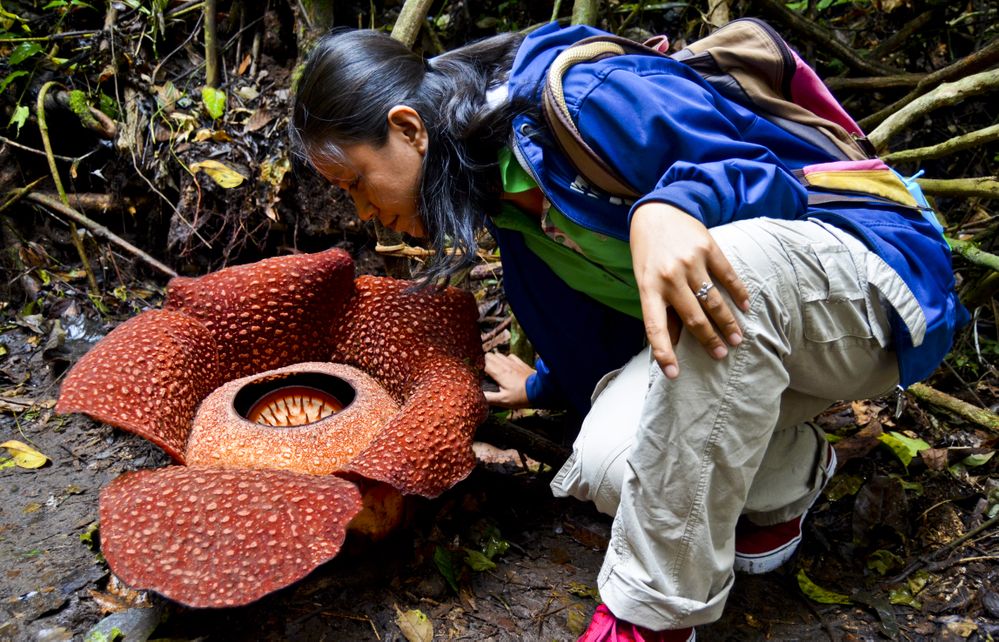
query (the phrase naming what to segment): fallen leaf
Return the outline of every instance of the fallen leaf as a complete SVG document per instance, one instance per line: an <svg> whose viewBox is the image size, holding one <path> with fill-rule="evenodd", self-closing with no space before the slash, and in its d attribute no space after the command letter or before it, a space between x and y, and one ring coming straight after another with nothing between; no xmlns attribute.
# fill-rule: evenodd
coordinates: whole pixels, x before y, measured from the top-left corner
<svg viewBox="0 0 999 642"><path fill-rule="evenodd" d="M822 588L809 579L804 570L799 570L797 577L799 587L806 596L813 601L824 604L837 604L846 605L852 603L849 596Z"/></svg>
<svg viewBox="0 0 999 642"><path fill-rule="evenodd" d="M418 609L414 609L402 612L397 605L395 607L397 614L396 622L405 638L410 642L432 642L433 638L433 627L432 623L426 615Z"/></svg>
<svg viewBox="0 0 999 642"><path fill-rule="evenodd" d="M237 70L237 75L240 76L244 74L249 66L251 62L251 58L250 54L246 54L240 64Z"/></svg>
<svg viewBox="0 0 999 642"><path fill-rule="evenodd" d="M247 120L244 126L245 132L254 132L264 127L274 120L276 114L260 107L254 111Z"/></svg>
<svg viewBox="0 0 999 642"><path fill-rule="evenodd" d="M193 173L202 170L206 173L220 186L227 189L237 187L245 181L247 178L235 170L218 161L209 159L203 161L192 163L189 168Z"/></svg>
<svg viewBox="0 0 999 642"><path fill-rule="evenodd" d="M908 437L900 433L892 431L882 434L878 439L890 448L896 455L906 468L914 457L921 451L930 448L929 444L921 439Z"/></svg>
<svg viewBox="0 0 999 642"><path fill-rule="evenodd" d="M41 467L49 461L49 458L40 452L19 441L12 440L0 444L0 448L6 448L16 466L27 469L36 469Z"/></svg>

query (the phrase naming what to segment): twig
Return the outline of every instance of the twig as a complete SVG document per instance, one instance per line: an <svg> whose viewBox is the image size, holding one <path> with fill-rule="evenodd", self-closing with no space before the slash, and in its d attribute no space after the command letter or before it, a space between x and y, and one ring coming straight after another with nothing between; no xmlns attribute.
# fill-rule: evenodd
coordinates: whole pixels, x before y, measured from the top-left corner
<svg viewBox="0 0 999 642"><path fill-rule="evenodd" d="M176 272L151 256L118 236L105 227L57 200L43 194L31 193L26 198L50 209L70 219L72 224L77 223L89 229L95 237L102 238L117 245L167 276L172 278L178 276Z"/></svg>
<svg viewBox="0 0 999 642"><path fill-rule="evenodd" d="M904 73L894 75L857 78L834 77L824 79L824 83L833 91L857 90L877 90L915 86L925 78L926 74L914 73Z"/></svg>
<svg viewBox="0 0 999 642"><path fill-rule="evenodd" d="M944 83L928 93L912 101L884 120L868 137L877 150L886 152L888 140L907 127L914 121L929 112L942 107L956 104L968 98L999 89L999 70L991 70L972 75L950 83Z"/></svg>
<svg viewBox="0 0 999 642"><path fill-rule="evenodd" d="M11 191L10 196L0 207L0 213L16 203L29 194L40 183L48 177L43 176L30 183L23 188L16 189Z"/></svg>
<svg viewBox="0 0 999 642"><path fill-rule="evenodd" d="M873 75L898 75L902 70L891 66L861 58L854 50L840 42L827 30L786 8L780 0L757 0L765 8L777 16L791 28L826 51L831 55L841 59L846 65L861 72Z"/></svg>
<svg viewBox="0 0 999 642"><path fill-rule="evenodd" d="M917 182L926 194L934 196L973 198L999 198L999 177L974 177L973 178L951 179L928 179L918 178Z"/></svg>
<svg viewBox="0 0 999 642"><path fill-rule="evenodd" d="M908 41L911 36L928 23L933 18L934 12L932 9L921 14L907 23L900 29L889 37L885 39L869 51L867 55L868 59L880 60L903 44Z"/></svg>
<svg viewBox="0 0 999 642"><path fill-rule="evenodd" d="M0 136L0 142L37 155L47 156L45 151L36 149L22 144L2 136ZM64 156L60 155L52 154L52 158L67 162L76 162L95 152L91 151L87 155L77 158Z"/></svg>
<svg viewBox="0 0 999 642"><path fill-rule="evenodd" d="M482 335L481 338L482 343L489 341L511 325L513 320L513 316L509 315L498 324L490 331Z"/></svg>
<svg viewBox="0 0 999 642"><path fill-rule="evenodd" d="M999 434L999 416L985 409L980 408L937 390L925 384L917 383L906 389L919 399L949 411L990 431Z"/></svg>
<svg viewBox="0 0 999 642"><path fill-rule="evenodd" d="M909 94L871 115L859 121L858 125L864 130L871 129L934 87L941 83L960 78L987 69L999 61L999 39L995 39L982 49L967 56L948 66L927 75Z"/></svg>
<svg viewBox="0 0 999 642"><path fill-rule="evenodd" d="M514 448L524 453L531 458L554 467L560 467L569 457L571 451L536 432L490 415L487 419L476 431L476 438L499 447Z"/></svg>
<svg viewBox="0 0 999 642"><path fill-rule="evenodd" d="M901 162L934 159L971 148L979 148L999 139L999 124L991 126L961 135L935 145L890 153L882 155L882 159L887 162Z"/></svg>
<svg viewBox="0 0 999 642"><path fill-rule="evenodd" d="M56 85L56 81L49 81L44 84L39 92L36 105L36 116L40 133L52 176L63 205L69 203L54 159L45 116L45 98L50 88ZM88 279L91 291L95 296L101 293L84 248L83 243L75 224L71 221L69 226L73 244L77 250Z"/></svg>

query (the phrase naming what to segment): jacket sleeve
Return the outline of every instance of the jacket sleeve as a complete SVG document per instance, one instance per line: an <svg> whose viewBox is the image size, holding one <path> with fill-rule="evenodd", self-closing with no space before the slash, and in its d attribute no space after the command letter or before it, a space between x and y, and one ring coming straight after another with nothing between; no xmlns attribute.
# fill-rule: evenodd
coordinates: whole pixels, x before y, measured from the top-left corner
<svg viewBox="0 0 999 642"><path fill-rule="evenodd" d="M570 112L575 112L577 125L590 146L613 165L637 189L646 194L631 208L653 200L673 204L711 227L742 219L758 217L795 218L805 213L808 194L779 156L783 145L788 156L801 156L800 143L789 134L779 135L776 128L749 111L734 104L709 89L691 69L676 61L648 56L621 56L603 61L576 65L566 76L564 85Z"/></svg>

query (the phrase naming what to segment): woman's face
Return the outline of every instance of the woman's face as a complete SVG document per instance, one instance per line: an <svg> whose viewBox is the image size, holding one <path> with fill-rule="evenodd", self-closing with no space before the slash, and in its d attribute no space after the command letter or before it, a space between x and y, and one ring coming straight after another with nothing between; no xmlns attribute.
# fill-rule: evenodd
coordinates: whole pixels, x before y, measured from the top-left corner
<svg viewBox="0 0 999 642"><path fill-rule="evenodd" d="M388 228L417 237L425 236L426 232L418 207L423 160L427 146L427 134L419 115L407 106L401 105L393 108L388 114L389 126L388 137L384 144L377 147L368 143L342 146L345 164L316 163L317 170L329 181L347 191L354 201L360 218L365 221L375 218Z"/></svg>

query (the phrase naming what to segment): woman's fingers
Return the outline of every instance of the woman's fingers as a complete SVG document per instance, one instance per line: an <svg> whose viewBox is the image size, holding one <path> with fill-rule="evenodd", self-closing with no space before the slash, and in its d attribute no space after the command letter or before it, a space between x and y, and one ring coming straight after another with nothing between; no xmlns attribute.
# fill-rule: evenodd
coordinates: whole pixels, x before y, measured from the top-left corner
<svg viewBox="0 0 999 642"><path fill-rule="evenodd" d="M667 320L668 301L657 288L639 288L639 293L646 334L650 344L652 354L665 375L671 379L675 379L679 374L679 369L674 351Z"/></svg>
<svg viewBox="0 0 999 642"><path fill-rule="evenodd" d="M496 382L499 387L499 391L485 391L484 394L488 403L498 406L512 408L520 408L527 407L529 403L526 390L527 379L535 372L534 368L524 362L514 355L506 355L494 352L490 352L485 355L485 373Z"/></svg>

